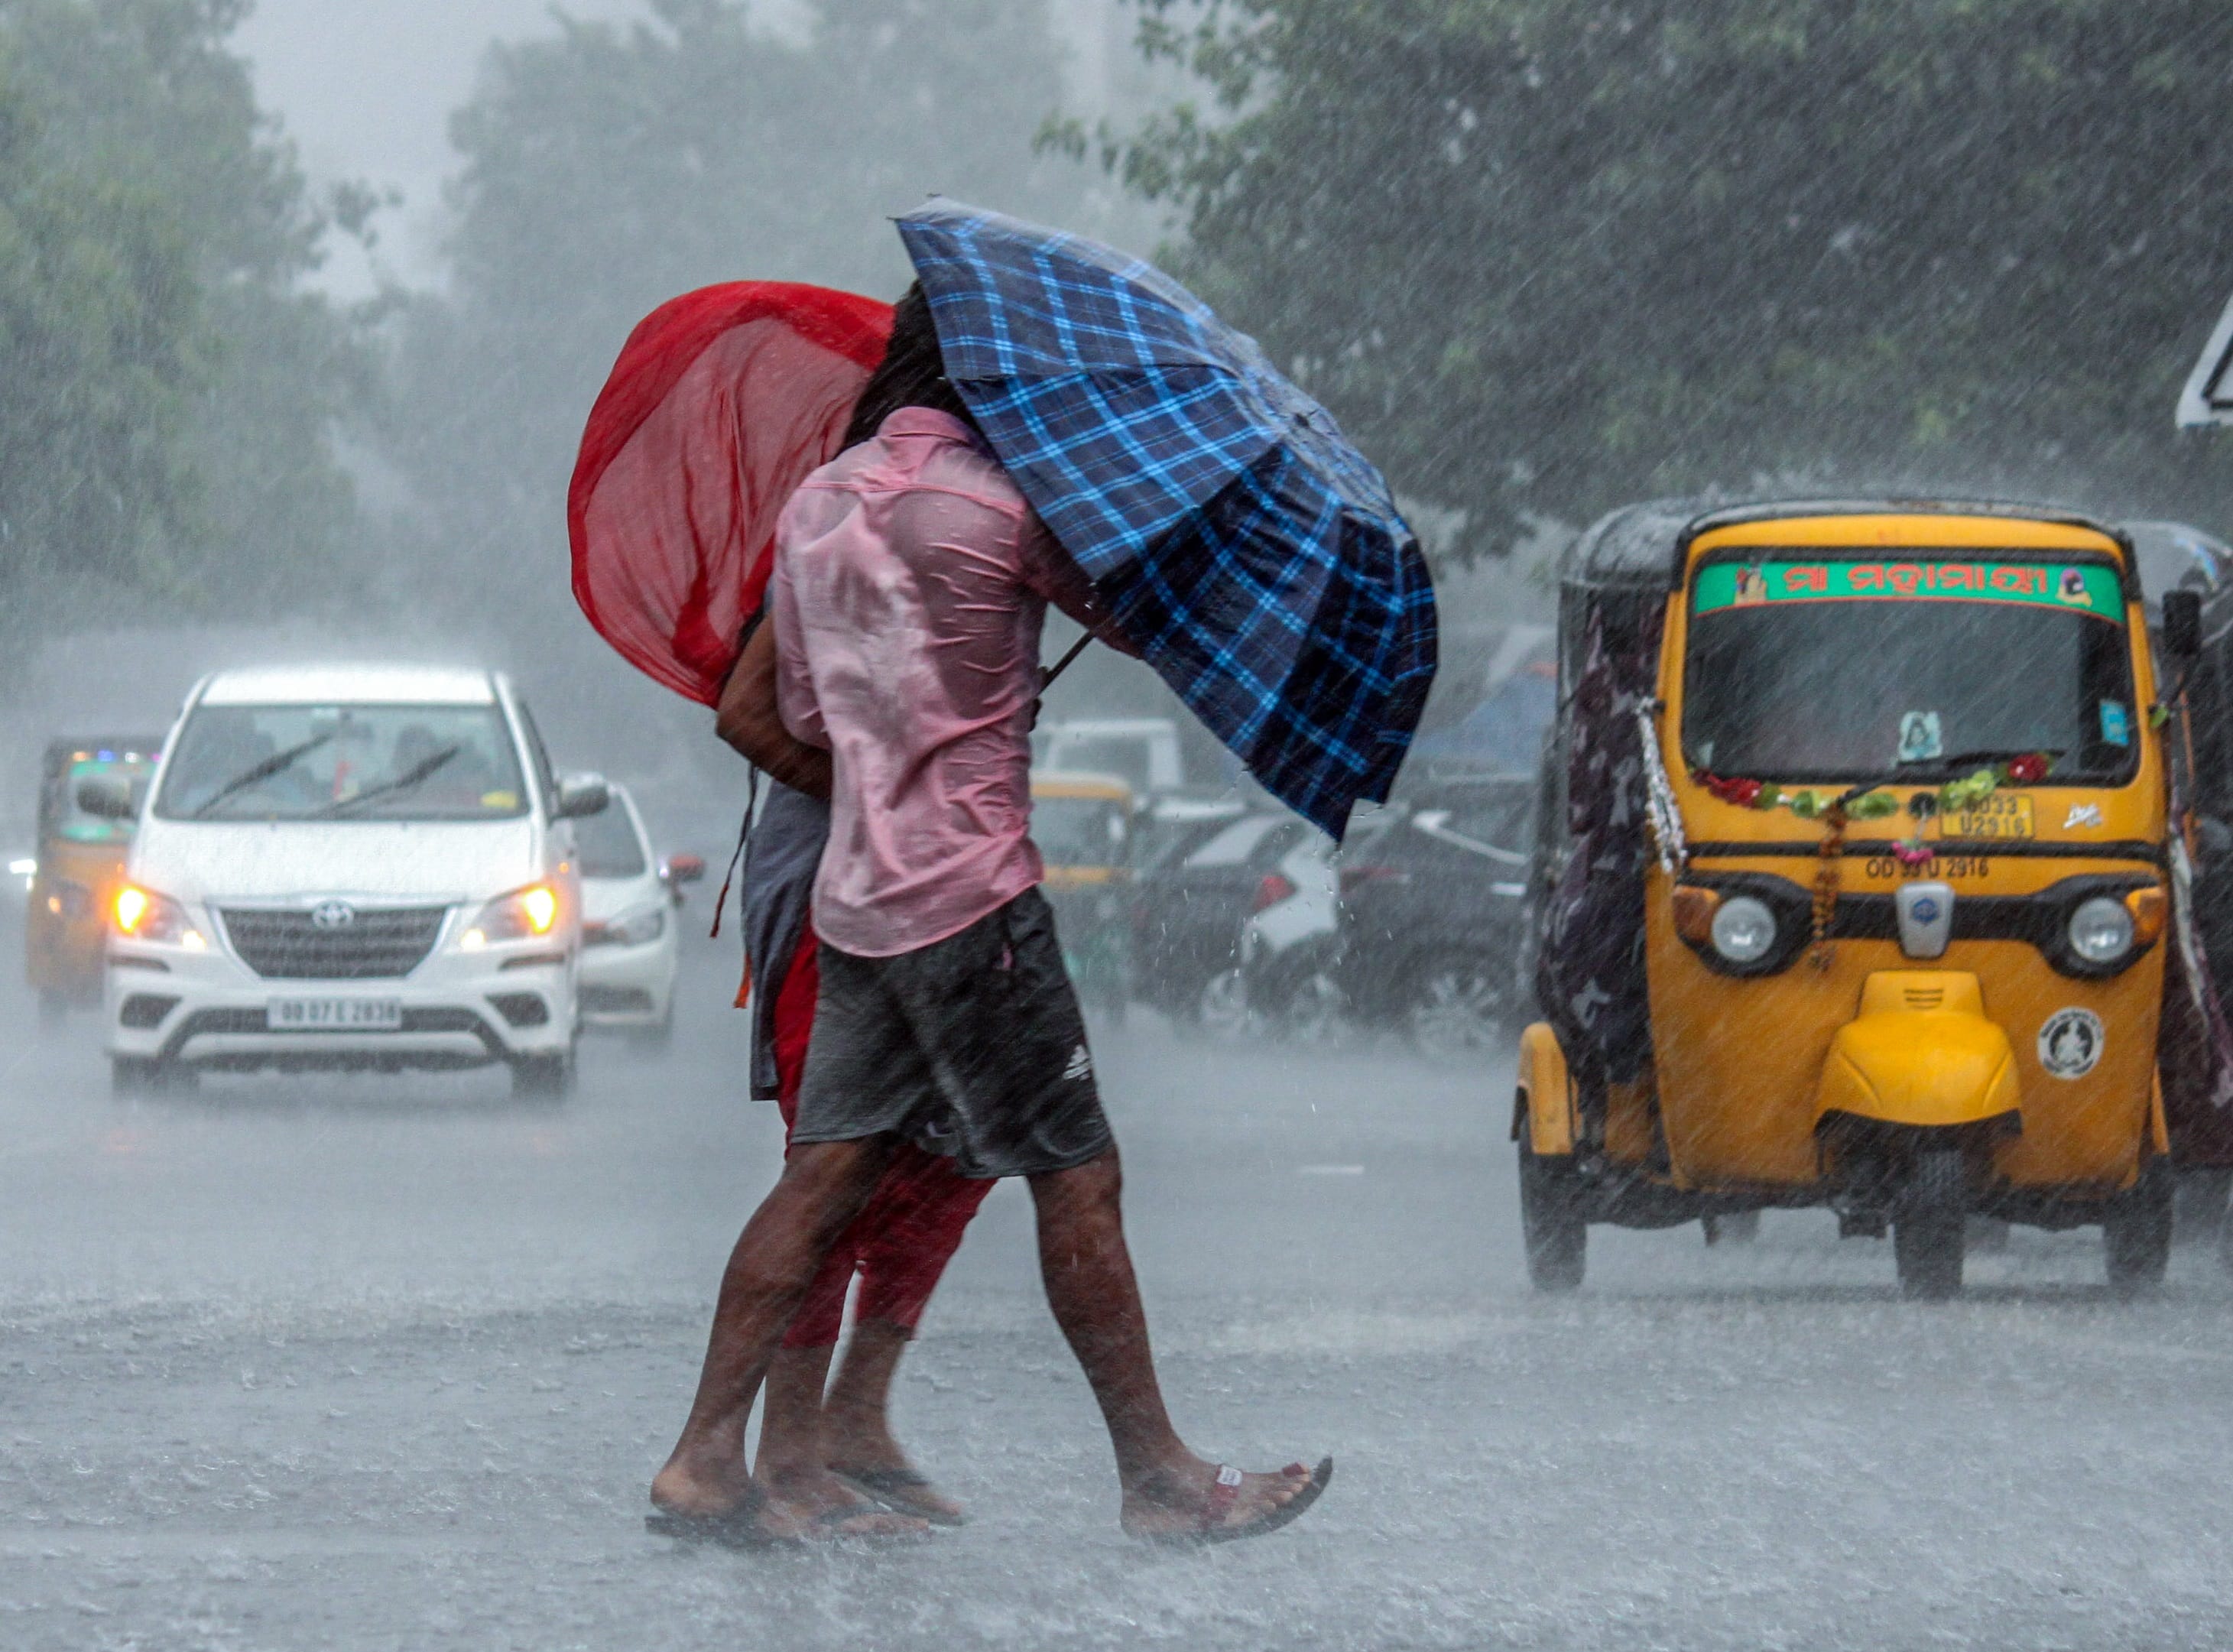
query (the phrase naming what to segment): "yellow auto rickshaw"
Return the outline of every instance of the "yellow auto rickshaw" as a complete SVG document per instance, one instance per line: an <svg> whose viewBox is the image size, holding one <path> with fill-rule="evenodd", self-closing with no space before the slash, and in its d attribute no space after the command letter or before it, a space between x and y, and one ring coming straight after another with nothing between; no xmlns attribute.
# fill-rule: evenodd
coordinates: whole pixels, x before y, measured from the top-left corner
<svg viewBox="0 0 2233 1652"><path fill-rule="evenodd" d="M1538 1289L1578 1286L1591 1222L1654 1228L1779 1206L1830 1206L1847 1235L1892 1236L1898 1279L1911 1296L1947 1297L1961 1288L1966 1219L1975 1214L2054 1228L2100 1225L2112 1284L2130 1289L2160 1279L2169 1256L2172 1186L2157 1050L2173 894L2163 722L2134 556L2120 531L2052 510L1907 504L1782 504L1715 511L1659 504L1617 512L1578 540L1561 569L1561 717L1546 750L1546 831L1534 869L1535 986L1546 1018L1523 1034L1514 1122L1528 1267ZM2193 594L2167 593L2161 618L2167 659L2192 660L2200 641Z"/></svg>
<svg viewBox="0 0 2233 1652"><path fill-rule="evenodd" d="M25 966L28 983L38 993L42 1018L50 1024L62 1020L71 1007L98 1003L101 988L107 916L122 875L132 833L132 822L89 815L78 803L81 782L109 777L130 787L135 802L143 793L160 752L160 737L143 736L51 740L43 752L38 807L38 842L25 927Z"/></svg>
<svg viewBox="0 0 2233 1652"><path fill-rule="evenodd" d="M1036 771L1031 775L1032 834L1045 864L1044 893L1053 910L1069 970L1082 1003L1122 1021L1130 999L1128 927L1123 901L1130 875L1135 797L1127 780L1104 774Z"/></svg>

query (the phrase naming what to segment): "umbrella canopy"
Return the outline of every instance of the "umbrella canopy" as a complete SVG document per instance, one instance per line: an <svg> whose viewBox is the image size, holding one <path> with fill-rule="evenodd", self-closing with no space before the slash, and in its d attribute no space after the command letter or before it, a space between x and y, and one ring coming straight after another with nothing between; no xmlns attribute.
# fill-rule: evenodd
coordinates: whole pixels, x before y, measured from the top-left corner
<svg viewBox="0 0 2233 1652"><path fill-rule="evenodd" d="M1283 801L1338 838L1354 802L1384 800L1407 750L1436 668L1436 634L1433 589L1419 549L1379 473L1346 439L1329 413L1273 369L1259 348L1155 267L1085 239L941 199L897 220L931 306L947 372L1006 467L1065 549L1093 578L1119 625L1188 706Z"/></svg>
<svg viewBox="0 0 2233 1652"><path fill-rule="evenodd" d="M667 688L710 706L740 652L743 622L760 607L770 574L776 519L800 481L835 455L862 387L882 358L891 328L890 306L848 293L789 283L736 283L700 289L661 305L633 332L589 417L569 497L575 595L592 626L627 659Z"/></svg>

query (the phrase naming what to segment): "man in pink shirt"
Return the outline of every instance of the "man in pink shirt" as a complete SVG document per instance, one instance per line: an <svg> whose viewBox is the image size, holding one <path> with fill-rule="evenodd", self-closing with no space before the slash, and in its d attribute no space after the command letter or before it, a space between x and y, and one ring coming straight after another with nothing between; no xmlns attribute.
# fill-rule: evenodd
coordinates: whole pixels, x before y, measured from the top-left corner
<svg viewBox="0 0 2233 1652"><path fill-rule="evenodd" d="M980 439L941 367L927 305L917 290L900 304L891 349L862 403L893 406L876 434L811 477L784 511L771 601L782 717L794 738L832 754L832 824L815 889L812 920L823 942L820 990L790 1154L781 1180L749 1224L731 1263L696 1402L673 1456L654 1483L654 1529L752 1542L774 1536L736 1447L768 1361L826 1251L861 1207L902 1141L949 1154L965 1177L1030 1179L1048 1299L1100 1402L1116 1452L1126 1531L1149 1538L1214 1542L1275 1530L1316 1499L1331 1467L1247 1475L1188 1452L1163 1407L1121 1219L1119 1164L1029 835L1029 732L1040 688L1040 624L1050 600L1116 646L1130 648L1095 608L1091 591Z"/></svg>

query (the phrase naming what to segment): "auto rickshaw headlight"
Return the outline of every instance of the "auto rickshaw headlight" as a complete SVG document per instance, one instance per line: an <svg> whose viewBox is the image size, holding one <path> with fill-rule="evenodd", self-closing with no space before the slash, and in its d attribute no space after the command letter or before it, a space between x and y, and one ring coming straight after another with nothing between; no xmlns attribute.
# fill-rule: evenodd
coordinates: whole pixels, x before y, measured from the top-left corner
<svg viewBox="0 0 2233 1652"><path fill-rule="evenodd" d="M1748 895L1736 895L1722 901L1713 914L1710 933L1714 948L1723 959L1735 965L1749 965L1758 962L1770 953L1776 942L1777 928L1775 918L1767 904Z"/></svg>
<svg viewBox="0 0 2233 1652"><path fill-rule="evenodd" d="M2087 964L2103 966L2116 962L2132 950L2135 937L2134 915L2122 900L2109 896L2097 896L2081 902L2072 914L2067 935L2073 953Z"/></svg>

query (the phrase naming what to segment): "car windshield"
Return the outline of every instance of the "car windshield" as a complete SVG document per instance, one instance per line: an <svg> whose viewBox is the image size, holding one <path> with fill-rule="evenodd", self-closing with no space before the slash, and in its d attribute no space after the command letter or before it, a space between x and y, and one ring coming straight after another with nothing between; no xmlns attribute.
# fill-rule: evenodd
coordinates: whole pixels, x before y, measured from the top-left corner
<svg viewBox="0 0 2233 1652"><path fill-rule="evenodd" d="M1044 860L1051 865L1108 866L1123 859L1125 835L1123 806L1111 798L1039 797L1033 799L1031 835Z"/></svg>
<svg viewBox="0 0 2233 1652"><path fill-rule="evenodd" d="M1271 833L1287 823L1280 816L1263 814L1237 821L1226 827L1186 856L1182 864L1187 868L1201 869L1244 866Z"/></svg>
<svg viewBox="0 0 2233 1652"><path fill-rule="evenodd" d="M498 707L492 706L360 704L332 706L202 706L187 720L164 779L155 813L166 818L210 821L348 819L458 821L518 816L528 805L516 748Z"/></svg>
<svg viewBox="0 0 2233 1652"><path fill-rule="evenodd" d="M642 876L648 868L648 859L630 814L618 796L613 797L606 809L596 814L578 818L574 823L579 869L582 876L595 879L627 879Z"/></svg>
<svg viewBox="0 0 2233 1652"><path fill-rule="evenodd" d="M1498 858L1523 859L1528 845L1533 803L1532 795L1520 787L1487 790L1462 790L1428 794L1418 798L1409 817L1415 827L1442 843Z"/></svg>
<svg viewBox="0 0 2233 1652"><path fill-rule="evenodd" d="M1936 780L2025 752L2049 754L2053 780L2097 783L2128 777L2137 759L2140 708L2134 704L2123 593L2116 571L2104 563L1913 561L1721 563L1701 569L1694 587L1684 680L1683 748L1691 767L1733 778L1861 780L1894 771Z"/></svg>

